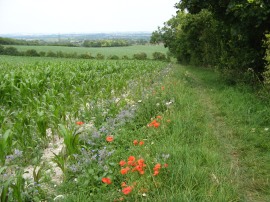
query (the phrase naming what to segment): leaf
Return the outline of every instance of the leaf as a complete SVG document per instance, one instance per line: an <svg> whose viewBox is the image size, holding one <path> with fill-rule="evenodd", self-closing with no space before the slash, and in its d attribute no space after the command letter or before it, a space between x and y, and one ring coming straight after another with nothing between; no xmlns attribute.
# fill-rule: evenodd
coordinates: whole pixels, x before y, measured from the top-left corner
<svg viewBox="0 0 270 202"><path fill-rule="evenodd" d="M2 174L2 172L8 167L4 166L0 168L0 174Z"/></svg>
<svg viewBox="0 0 270 202"><path fill-rule="evenodd" d="M10 186L3 186L1 193L1 202L8 202L8 193L7 195L8 191L8 187Z"/></svg>

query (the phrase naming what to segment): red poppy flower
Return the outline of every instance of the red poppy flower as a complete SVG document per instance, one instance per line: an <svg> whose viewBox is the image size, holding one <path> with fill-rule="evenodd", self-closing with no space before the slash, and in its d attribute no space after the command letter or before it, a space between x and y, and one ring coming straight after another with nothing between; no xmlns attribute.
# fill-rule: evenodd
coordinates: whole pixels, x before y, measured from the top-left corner
<svg viewBox="0 0 270 202"><path fill-rule="evenodd" d="M127 187L123 189L122 188L122 193L126 195L130 193L132 190L132 188L133 187L129 186Z"/></svg>
<svg viewBox="0 0 270 202"><path fill-rule="evenodd" d="M79 125L83 125L84 123L85 122L77 121L76 124Z"/></svg>
<svg viewBox="0 0 270 202"><path fill-rule="evenodd" d="M134 140L133 143L135 146L138 145L138 140Z"/></svg>
<svg viewBox="0 0 270 202"><path fill-rule="evenodd" d="M168 166L168 164L166 162L164 165L164 168L167 168Z"/></svg>
<svg viewBox="0 0 270 202"><path fill-rule="evenodd" d="M122 167L127 163L123 160L121 160L119 163L120 166Z"/></svg>
<svg viewBox="0 0 270 202"><path fill-rule="evenodd" d="M154 120L146 126L150 127L153 127L157 122L158 121Z"/></svg>
<svg viewBox="0 0 270 202"><path fill-rule="evenodd" d="M144 159L140 159L137 161L139 165L144 165Z"/></svg>
<svg viewBox="0 0 270 202"><path fill-rule="evenodd" d="M102 178L102 182L106 184L111 184L112 183L110 178Z"/></svg>
<svg viewBox="0 0 270 202"><path fill-rule="evenodd" d="M158 165L157 163L153 169L155 171L157 171L161 168L161 164L158 163Z"/></svg>
<svg viewBox="0 0 270 202"><path fill-rule="evenodd" d="M135 157L133 156L129 156L128 161L135 161Z"/></svg>
<svg viewBox="0 0 270 202"><path fill-rule="evenodd" d="M127 174L130 169L127 167L122 169L120 170L122 171L120 171L122 175L123 175Z"/></svg>
<svg viewBox="0 0 270 202"><path fill-rule="evenodd" d="M113 140L113 136L107 136L106 139L107 142L112 142Z"/></svg>
<svg viewBox="0 0 270 202"><path fill-rule="evenodd" d="M144 145L144 141L140 141L139 144L140 146Z"/></svg>
<svg viewBox="0 0 270 202"><path fill-rule="evenodd" d="M154 171L154 174L153 175L155 176L159 174L159 171Z"/></svg>
<svg viewBox="0 0 270 202"><path fill-rule="evenodd" d="M156 128L158 128L160 125L160 123L156 122L152 125Z"/></svg>
<svg viewBox="0 0 270 202"><path fill-rule="evenodd" d="M155 118L159 119L162 119L162 116L158 116Z"/></svg>

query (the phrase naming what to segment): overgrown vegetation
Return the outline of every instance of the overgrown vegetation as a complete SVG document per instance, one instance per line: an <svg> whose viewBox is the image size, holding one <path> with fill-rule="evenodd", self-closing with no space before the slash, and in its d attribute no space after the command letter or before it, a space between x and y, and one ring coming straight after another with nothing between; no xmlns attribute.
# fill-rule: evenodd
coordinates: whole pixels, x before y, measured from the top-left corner
<svg viewBox="0 0 270 202"><path fill-rule="evenodd" d="M263 76L264 76L264 81L266 88L266 89L269 93L270 87L270 34L267 34L266 36L267 38L265 42L266 49L267 47L265 59L267 63L266 65L266 69Z"/></svg>
<svg viewBox="0 0 270 202"><path fill-rule="evenodd" d="M195 1L185 0L176 5L178 9L176 16L167 21L164 26L153 33L151 40L152 43L163 41L164 43L181 63L191 64L210 67L214 69L218 68L228 78L233 82L238 81L245 81L250 82L250 78L246 78L247 72L251 70L253 72L260 75L264 70L264 60L266 49L263 45L265 34L269 31L270 23L270 6L269 2L256 0L242 1L241 2L232 0L228 1Z"/></svg>

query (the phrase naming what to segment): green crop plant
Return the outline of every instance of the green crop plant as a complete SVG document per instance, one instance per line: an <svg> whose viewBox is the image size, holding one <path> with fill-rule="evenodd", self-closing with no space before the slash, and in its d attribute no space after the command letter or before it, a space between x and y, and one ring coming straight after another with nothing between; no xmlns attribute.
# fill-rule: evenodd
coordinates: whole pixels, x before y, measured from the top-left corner
<svg viewBox="0 0 270 202"><path fill-rule="evenodd" d="M59 124L59 131L63 138L64 138L64 142L66 150L67 155L70 155L75 154L79 152L79 133L76 131L74 131L70 130L63 125L61 124Z"/></svg>
<svg viewBox="0 0 270 202"><path fill-rule="evenodd" d="M67 155L62 152L58 154L52 153L54 154L54 158L52 159L62 171L65 176L66 171L67 157Z"/></svg>
<svg viewBox="0 0 270 202"><path fill-rule="evenodd" d="M42 169L44 166L44 162L43 164L37 171L37 167L36 165L33 171L33 176L34 182L38 184L40 181L42 177L42 173L43 169Z"/></svg>
<svg viewBox="0 0 270 202"><path fill-rule="evenodd" d="M11 153L12 140L12 136L10 128L9 130L5 131L4 135L0 134L0 159L2 164L6 163L5 162L6 156L10 151Z"/></svg>

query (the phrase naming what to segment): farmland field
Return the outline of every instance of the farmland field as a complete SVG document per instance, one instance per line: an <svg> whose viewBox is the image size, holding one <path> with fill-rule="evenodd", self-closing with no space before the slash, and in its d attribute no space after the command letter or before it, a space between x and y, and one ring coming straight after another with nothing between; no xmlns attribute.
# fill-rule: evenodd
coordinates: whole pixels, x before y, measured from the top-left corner
<svg viewBox="0 0 270 202"><path fill-rule="evenodd" d="M78 54L89 53L93 56L95 56L99 53L103 54L105 56L116 55L120 57L127 56L131 58L132 58L133 55L137 53L144 52L147 54L148 58L152 58L152 54L155 52L160 52L166 54L168 50L166 47L165 49L163 45L136 45L124 47L109 47L95 48L77 47L73 47L53 46L22 46L16 45L18 46L11 45L14 47L18 49L18 51L25 51L30 49L34 49L39 52L42 51L46 52L51 51L56 52L61 51L65 53L72 53L76 52Z"/></svg>
<svg viewBox="0 0 270 202"><path fill-rule="evenodd" d="M137 101L147 96L144 88L151 85L154 79L167 64L162 62L152 61L109 61L83 60L17 57L0 56L0 97L1 147L0 158L2 167L1 172L5 171L10 180L15 176L14 180L29 178L37 184L41 183L41 172L45 175L42 180L48 182L48 178L57 184L63 180L68 171L66 158L75 160L73 155L81 154L82 149L93 149L92 145L98 143L93 143L89 135L103 136L114 135L116 129L130 120L134 115ZM32 195L34 189L39 191L36 197L41 198L46 198L54 195L45 196L41 189L33 187L30 182L28 193L22 193ZM2 188L2 195L5 194L5 190L10 188L10 183L2 178L0 182L7 185ZM57 179L54 175L46 172L55 172L62 173ZM65 151L50 151L55 147L61 150L65 143ZM46 148L50 149L48 158L44 157ZM98 150L105 144L94 146ZM47 169L41 170L41 164ZM20 185L17 189L22 192ZM14 169L17 165L21 169ZM58 172L56 167L62 168ZM56 165L51 165L52 160ZM28 196L32 201L33 196ZM104 154L110 151L104 150ZM83 124L84 127L77 127ZM50 171L51 167L56 168ZM29 176L24 175L29 172ZM25 200L27 196L22 196Z"/></svg>

